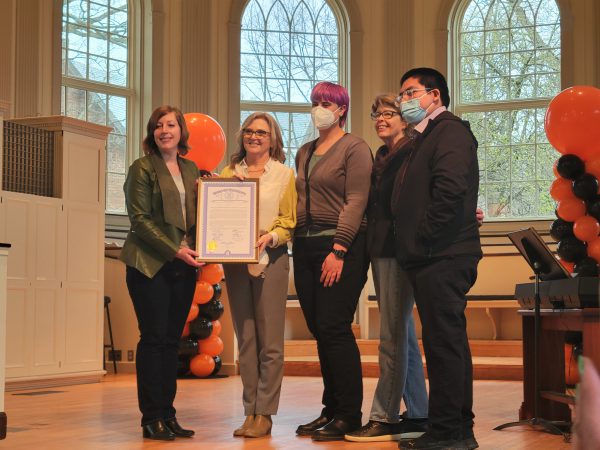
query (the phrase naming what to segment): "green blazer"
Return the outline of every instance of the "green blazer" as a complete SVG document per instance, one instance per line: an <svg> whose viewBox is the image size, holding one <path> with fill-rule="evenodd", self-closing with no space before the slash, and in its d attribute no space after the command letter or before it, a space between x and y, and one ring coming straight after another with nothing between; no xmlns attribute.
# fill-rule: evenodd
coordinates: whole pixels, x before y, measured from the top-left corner
<svg viewBox="0 0 600 450"><path fill-rule="evenodd" d="M166 262L174 260L185 233L195 239L196 211L196 180L199 176L199 171L194 162L177 156L185 190L186 219L184 223L179 192L162 156L158 153L139 158L130 166L124 186L125 197L131 228L121 252L120 259L130 266L135 268L151 279Z"/></svg>

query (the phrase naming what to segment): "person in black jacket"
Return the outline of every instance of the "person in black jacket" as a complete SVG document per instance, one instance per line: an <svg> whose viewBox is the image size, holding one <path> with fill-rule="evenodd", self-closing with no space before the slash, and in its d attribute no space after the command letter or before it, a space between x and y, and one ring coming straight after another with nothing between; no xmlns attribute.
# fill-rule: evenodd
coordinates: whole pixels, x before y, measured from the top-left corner
<svg viewBox="0 0 600 450"><path fill-rule="evenodd" d="M446 110L450 99L446 81L442 74L431 68L416 68L405 73L401 80L401 91L397 99L404 120L415 127L417 134L414 145L397 174L391 200L394 229L396 256L401 266L406 270L413 289L422 327L422 335L429 380L429 426L426 432L416 440L401 443L399 448L422 449L474 449L478 447L473 432L472 391L472 363L466 330L465 296L476 280L478 263L482 256L477 219L473 214L477 204L479 177L477 154L477 142L467 123Z"/></svg>

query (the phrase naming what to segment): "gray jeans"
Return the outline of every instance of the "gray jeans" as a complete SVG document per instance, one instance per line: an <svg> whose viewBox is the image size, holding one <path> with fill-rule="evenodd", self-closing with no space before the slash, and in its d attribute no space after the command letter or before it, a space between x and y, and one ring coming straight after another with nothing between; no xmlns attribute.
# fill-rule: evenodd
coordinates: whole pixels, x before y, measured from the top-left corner
<svg viewBox="0 0 600 450"><path fill-rule="evenodd" d="M225 264L224 268L226 283L234 329L238 341L240 373L243 385L243 402L245 415L273 415L277 413L283 375L285 311L286 307L289 272L289 261L287 253L287 245L273 249L268 249L270 263L265 267L263 276L254 277L248 273L246 264Z"/></svg>
<svg viewBox="0 0 600 450"><path fill-rule="evenodd" d="M373 258L372 263L373 277L378 299L380 314L380 334L379 357L380 375L374 397L369 420L391 423L397 423L402 417L399 413L401 399L404 399L407 410L403 417L407 418L426 418L428 414L428 401L421 355L418 345L412 312L414 303L413 289L406 274L394 258Z"/></svg>

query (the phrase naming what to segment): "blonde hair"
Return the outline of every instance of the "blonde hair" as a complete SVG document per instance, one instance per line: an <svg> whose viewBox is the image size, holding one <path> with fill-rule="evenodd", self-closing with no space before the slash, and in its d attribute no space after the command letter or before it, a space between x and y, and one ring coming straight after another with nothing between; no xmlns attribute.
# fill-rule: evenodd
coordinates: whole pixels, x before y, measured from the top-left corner
<svg viewBox="0 0 600 450"><path fill-rule="evenodd" d="M269 155L271 158L283 163L286 159L284 150L283 149L283 140L280 128L274 117L267 113L258 111L251 114L244 120L237 134L237 142L238 148L237 152L232 155L230 161L230 167L232 168L246 157L246 151L244 147L243 136L243 130L252 123L255 119L263 119L268 123L270 130L270 144Z"/></svg>

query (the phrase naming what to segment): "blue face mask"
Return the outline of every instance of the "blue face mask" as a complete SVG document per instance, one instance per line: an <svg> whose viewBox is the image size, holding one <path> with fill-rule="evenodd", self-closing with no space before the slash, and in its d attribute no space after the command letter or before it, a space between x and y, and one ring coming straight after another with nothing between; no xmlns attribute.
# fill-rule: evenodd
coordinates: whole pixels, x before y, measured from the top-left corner
<svg viewBox="0 0 600 450"><path fill-rule="evenodd" d="M401 103L401 113L402 117L407 123L416 125L422 121L426 116L427 110L420 106L420 98L415 98Z"/></svg>

